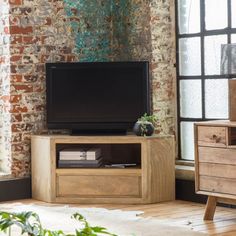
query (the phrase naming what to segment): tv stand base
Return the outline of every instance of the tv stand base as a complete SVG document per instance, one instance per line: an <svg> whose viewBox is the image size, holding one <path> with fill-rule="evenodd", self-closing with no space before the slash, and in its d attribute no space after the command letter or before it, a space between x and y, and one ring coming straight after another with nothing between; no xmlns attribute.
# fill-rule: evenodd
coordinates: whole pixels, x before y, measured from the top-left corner
<svg viewBox="0 0 236 236"><path fill-rule="evenodd" d="M52 203L84 203L88 204L105 203L138 204L162 202L163 201L170 201L175 199L175 167L174 140L173 136L161 136L141 137L132 135L118 136L81 136L59 135L32 135L31 141L32 159L32 198L39 200ZM103 167L95 168L58 168L59 154L61 148L70 148L72 145L81 148L89 146L100 148L104 160L110 160L112 164L121 163L135 163L138 165L125 168L107 168Z"/></svg>

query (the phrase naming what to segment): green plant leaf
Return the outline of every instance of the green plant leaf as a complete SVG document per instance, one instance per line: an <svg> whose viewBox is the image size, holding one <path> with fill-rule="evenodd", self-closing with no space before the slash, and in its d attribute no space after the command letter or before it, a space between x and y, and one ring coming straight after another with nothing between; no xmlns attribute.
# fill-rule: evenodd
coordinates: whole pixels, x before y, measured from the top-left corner
<svg viewBox="0 0 236 236"><path fill-rule="evenodd" d="M80 213L76 213L72 215L72 219L73 218L83 223L83 228L78 230L78 229L75 230L75 234L65 234L62 230L52 231L51 231L47 229L43 229L40 220L39 216L35 213L30 211L28 212L12 213L4 212L0 212L0 232L6 232L8 228L10 230L11 226L14 225L18 226L21 230L21 235L25 233L26 233L30 236L97 236L101 234L111 235L113 236L117 236L117 235L110 233L106 230L106 228L98 226L92 227L90 225L85 218Z"/></svg>
<svg viewBox="0 0 236 236"><path fill-rule="evenodd" d="M145 114L139 118L138 121L141 122L150 122L154 125L157 120L157 118L154 114L152 115L148 115L147 113L143 113Z"/></svg>
<svg viewBox="0 0 236 236"><path fill-rule="evenodd" d="M91 227L92 230L97 233L101 233L114 236L116 236L118 235L112 234L106 231L107 229L103 227L97 226L93 227Z"/></svg>

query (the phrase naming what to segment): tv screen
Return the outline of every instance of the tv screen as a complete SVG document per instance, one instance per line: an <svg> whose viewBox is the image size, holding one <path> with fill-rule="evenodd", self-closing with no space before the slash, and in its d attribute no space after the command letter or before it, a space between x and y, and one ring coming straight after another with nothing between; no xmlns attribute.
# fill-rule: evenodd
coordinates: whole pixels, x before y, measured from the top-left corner
<svg viewBox="0 0 236 236"><path fill-rule="evenodd" d="M64 63L46 63L46 67L47 123L49 129L67 129L84 132L87 131L95 132L100 131L126 131L132 128L137 119L145 113L149 113L149 90L148 61L141 61L139 62L86 62Z"/></svg>

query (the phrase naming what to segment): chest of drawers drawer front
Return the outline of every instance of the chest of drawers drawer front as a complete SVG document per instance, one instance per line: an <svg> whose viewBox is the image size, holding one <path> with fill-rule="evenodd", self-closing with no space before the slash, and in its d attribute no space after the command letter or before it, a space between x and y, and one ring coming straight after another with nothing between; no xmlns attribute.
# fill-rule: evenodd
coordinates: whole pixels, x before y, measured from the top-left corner
<svg viewBox="0 0 236 236"><path fill-rule="evenodd" d="M236 179L236 165L226 165L222 164L206 163L199 163L199 175L202 176L209 176L223 178L227 178Z"/></svg>
<svg viewBox="0 0 236 236"><path fill-rule="evenodd" d="M204 176L200 176L199 179L199 190L201 191L205 191L218 193L231 194L236 195L236 179L220 178L216 177Z"/></svg>
<svg viewBox="0 0 236 236"><path fill-rule="evenodd" d="M198 148L198 154L199 162L203 162L214 163L223 164L236 165L236 149L219 148L199 147Z"/></svg>
<svg viewBox="0 0 236 236"><path fill-rule="evenodd" d="M226 128L224 127L214 127L202 126L198 126L197 129L197 135L198 145L207 146L213 146L222 147L226 146Z"/></svg>

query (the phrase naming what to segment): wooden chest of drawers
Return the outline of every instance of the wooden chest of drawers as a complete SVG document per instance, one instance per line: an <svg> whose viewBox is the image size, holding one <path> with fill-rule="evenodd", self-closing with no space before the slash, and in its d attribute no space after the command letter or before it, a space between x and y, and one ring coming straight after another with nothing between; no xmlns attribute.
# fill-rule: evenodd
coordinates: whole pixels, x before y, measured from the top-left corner
<svg viewBox="0 0 236 236"><path fill-rule="evenodd" d="M208 199L204 219L209 220L213 219L217 201L222 202L236 202L236 122L224 121L211 121L207 122L199 122L194 124L195 142L195 185L196 193L208 195Z"/></svg>

